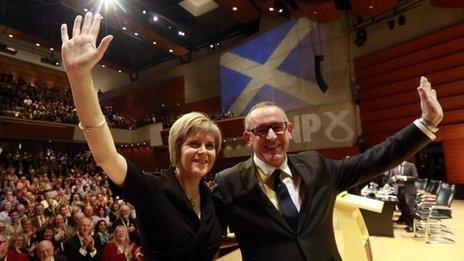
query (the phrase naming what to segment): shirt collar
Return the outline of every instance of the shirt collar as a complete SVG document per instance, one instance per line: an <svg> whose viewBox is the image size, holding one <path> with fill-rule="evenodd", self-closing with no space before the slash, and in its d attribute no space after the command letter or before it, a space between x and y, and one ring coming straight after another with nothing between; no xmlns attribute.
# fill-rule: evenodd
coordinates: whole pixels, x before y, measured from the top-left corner
<svg viewBox="0 0 464 261"><path fill-rule="evenodd" d="M276 168L267 164L254 154L253 157L254 164L260 169L261 169L266 176L266 177L270 177ZM290 169L288 165L288 159L286 155L285 154L285 158L281 166L278 168L291 177L292 177L292 174Z"/></svg>

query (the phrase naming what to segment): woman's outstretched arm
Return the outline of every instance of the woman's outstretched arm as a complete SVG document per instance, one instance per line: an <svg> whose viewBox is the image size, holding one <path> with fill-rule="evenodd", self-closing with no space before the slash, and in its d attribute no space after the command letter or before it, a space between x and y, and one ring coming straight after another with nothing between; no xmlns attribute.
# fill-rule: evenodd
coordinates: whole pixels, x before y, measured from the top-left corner
<svg viewBox="0 0 464 261"><path fill-rule="evenodd" d="M127 168L127 163L123 156L118 153L114 144L114 141L104 116L101 110L91 75L91 71L105 53L113 37L110 35L104 37L97 47L96 42L102 17L99 13L94 16L89 12L87 12L83 20L81 15L75 18L71 37L68 34L68 29L66 24L62 24L61 28L62 48L61 50L64 68L67 74L71 87L74 101L77 111L81 126L84 130L85 137L96 162L105 172L114 183L118 185L122 185L126 176Z"/></svg>

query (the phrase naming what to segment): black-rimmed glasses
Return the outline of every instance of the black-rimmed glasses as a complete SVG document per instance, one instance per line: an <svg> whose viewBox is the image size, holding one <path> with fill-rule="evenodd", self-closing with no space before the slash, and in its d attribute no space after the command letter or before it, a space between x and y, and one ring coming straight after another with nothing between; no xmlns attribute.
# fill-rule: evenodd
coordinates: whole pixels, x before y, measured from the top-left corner
<svg viewBox="0 0 464 261"><path fill-rule="evenodd" d="M274 123L267 125L261 125L255 128L248 130L250 132L257 136L261 137L265 137L268 135L269 129L272 129L275 134L280 133L286 130L288 126L287 122L276 122L278 123Z"/></svg>

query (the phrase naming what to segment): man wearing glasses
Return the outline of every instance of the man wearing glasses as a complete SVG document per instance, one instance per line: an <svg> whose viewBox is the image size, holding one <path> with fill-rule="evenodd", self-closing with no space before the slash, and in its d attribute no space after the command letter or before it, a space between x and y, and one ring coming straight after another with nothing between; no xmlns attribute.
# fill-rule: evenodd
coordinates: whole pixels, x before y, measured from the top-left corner
<svg viewBox="0 0 464 261"><path fill-rule="evenodd" d="M334 205L337 194L355 185L368 181L411 156L432 141L435 137L436 127L443 118L443 111L437 100L436 94L425 77L422 77L418 89L422 113L421 117L383 142L358 155L338 161L326 159L314 151L308 151L293 155L287 154L294 126L288 120L282 108L275 104L266 102L258 104L252 108L245 118L245 130L243 134L244 141L255 152L248 160L216 174L217 185L213 190L218 216L224 228L229 225L236 235L244 260L341 260L334 237L332 219Z"/></svg>

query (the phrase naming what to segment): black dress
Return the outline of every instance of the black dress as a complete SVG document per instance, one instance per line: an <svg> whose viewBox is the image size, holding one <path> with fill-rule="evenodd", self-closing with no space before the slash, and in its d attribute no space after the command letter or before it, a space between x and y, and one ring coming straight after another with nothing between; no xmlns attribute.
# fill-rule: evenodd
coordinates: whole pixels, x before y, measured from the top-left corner
<svg viewBox="0 0 464 261"><path fill-rule="evenodd" d="M110 183L111 190L116 194L121 196L135 207L142 237L142 244L145 260L211 260L219 247L221 238L221 232L218 220L216 216L211 194L204 184L200 181L201 209L201 219L198 218L174 173L174 167L170 167L165 173L144 173L133 163L126 159L128 164L128 169L123 187L117 187L114 183Z"/></svg>

